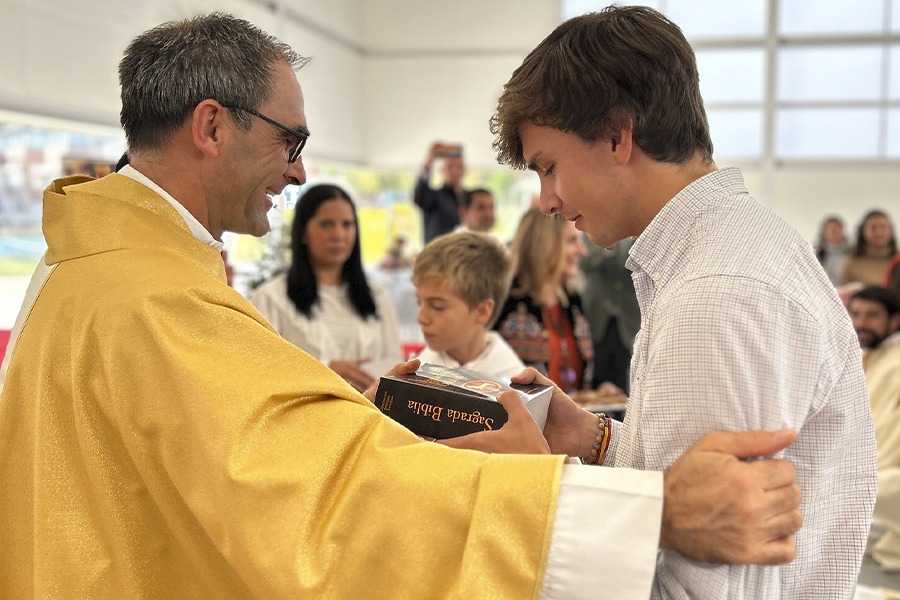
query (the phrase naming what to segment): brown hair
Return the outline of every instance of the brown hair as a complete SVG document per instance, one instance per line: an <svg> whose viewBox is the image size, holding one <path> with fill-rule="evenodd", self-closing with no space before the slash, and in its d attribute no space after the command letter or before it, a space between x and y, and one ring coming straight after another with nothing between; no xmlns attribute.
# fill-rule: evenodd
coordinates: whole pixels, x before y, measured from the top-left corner
<svg viewBox="0 0 900 600"><path fill-rule="evenodd" d="M499 162L520 169L526 167L518 131L525 122L574 133L586 141L598 140L632 121L634 142L648 156L661 162L684 163L698 153L711 162L713 149L699 87L699 78L694 53L678 26L653 9L635 6L621 7L611 6L598 13L590 13L570 19L561 24L528 55L506 85L490 123Z"/></svg>
<svg viewBox="0 0 900 600"><path fill-rule="evenodd" d="M194 108L205 99L214 99L223 104L255 110L273 94L276 64L283 62L295 69L301 68L308 60L294 52L290 47L246 21L225 13L217 12L184 20L166 22L139 35L129 44L119 65L122 104L120 117L130 152L158 150L166 146ZM252 116L240 111L233 114L235 122L244 129L250 129Z"/></svg>
<svg viewBox="0 0 900 600"><path fill-rule="evenodd" d="M440 280L453 293L461 298L472 309L486 299L494 299L494 308L487 326L491 326L498 316L509 290L512 269L510 258L504 246L495 238L488 234L466 231L461 231L440 236L428 244L415 259L412 276L413 284L418 285L428 279Z"/></svg>
<svg viewBox="0 0 900 600"><path fill-rule="evenodd" d="M884 218L887 222L891 235L889 243L889 248L890 256L897 254L897 243L892 223L888 215L885 211L875 209L867 212L857 227L856 238L856 245L850 250L853 256L861 257L867 255L869 248L868 242L865 238L864 234L865 228L869 220L873 218Z"/></svg>

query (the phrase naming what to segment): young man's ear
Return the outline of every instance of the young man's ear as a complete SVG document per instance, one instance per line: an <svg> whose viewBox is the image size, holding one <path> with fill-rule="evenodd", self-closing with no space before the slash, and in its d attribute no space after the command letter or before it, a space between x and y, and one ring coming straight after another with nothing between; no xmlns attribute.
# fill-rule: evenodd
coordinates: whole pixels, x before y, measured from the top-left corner
<svg viewBox="0 0 900 600"><path fill-rule="evenodd" d="M625 122L621 128L611 131L609 136L610 142L611 152L616 162L621 165L627 164L631 157L633 149L633 120L629 118Z"/></svg>
<svg viewBox="0 0 900 600"><path fill-rule="evenodd" d="M477 322L482 325L486 326L492 315L495 305L494 299L487 299L480 302L476 307L477 315Z"/></svg>

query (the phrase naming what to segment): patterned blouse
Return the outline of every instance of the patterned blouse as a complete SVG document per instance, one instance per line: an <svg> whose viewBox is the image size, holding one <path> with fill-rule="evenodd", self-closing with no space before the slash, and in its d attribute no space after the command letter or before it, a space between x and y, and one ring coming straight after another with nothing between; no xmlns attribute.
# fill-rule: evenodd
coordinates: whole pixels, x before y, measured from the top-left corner
<svg viewBox="0 0 900 600"><path fill-rule="evenodd" d="M510 294L505 303L494 327L519 356L523 362L548 376L566 390L590 388L592 379L593 347L589 325L583 314L580 295L566 291L567 306L555 313L564 318L558 324L547 317L555 311L537 304L529 295ZM513 291L519 286L514 279L512 286ZM574 353L569 352L570 347L574 348ZM561 365L555 364L561 358Z"/></svg>

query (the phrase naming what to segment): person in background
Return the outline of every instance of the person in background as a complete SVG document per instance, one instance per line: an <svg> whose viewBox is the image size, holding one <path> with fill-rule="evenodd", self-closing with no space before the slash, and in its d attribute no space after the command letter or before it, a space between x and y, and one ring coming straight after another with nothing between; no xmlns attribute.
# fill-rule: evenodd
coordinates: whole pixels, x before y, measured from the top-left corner
<svg viewBox="0 0 900 600"><path fill-rule="evenodd" d="M814 247L817 258L822 265L831 282L836 286L840 284L840 280L849 245L845 233L843 221L835 216L829 216L824 219L821 225L818 239Z"/></svg>
<svg viewBox="0 0 900 600"><path fill-rule="evenodd" d="M442 236L427 245L415 260L412 276L419 304L418 321L427 346L418 357L421 362L469 369L504 377L509 377L521 373L525 367L521 360L497 332L487 330L495 322L508 292L511 273L511 262L505 247L491 235L475 232L456 232Z"/></svg>
<svg viewBox="0 0 900 600"><path fill-rule="evenodd" d="M282 337L324 363L360 392L374 384L376 377L387 371L385 367L402 361L397 321L390 298L383 288L367 278L362 265L356 209L348 194L337 185L321 184L308 188L297 202L291 236L292 260L288 271L259 287L250 300Z"/></svg>
<svg viewBox="0 0 900 600"><path fill-rule="evenodd" d="M500 430L472 434L472 444L508 450L521 435L541 441L520 457L458 450L424 442L375 408L372 387L363 396L330 369L282 338L246 299L227 285L219 251L224 231L263 236L268 230L272 196L307 179L301 155L310 135L296 71L307 59L250 23L217 12L159 25L131 40L119 65L123 125L132 164L99 180L78 176L54 181L43 195L43 225L48 251L35 270L0 370L0 598L315 598L402 597L591 598L604 589L622 598L647 597L660 544L706 562L788 563L796 553L793 537L800 527L800 493L791 463L779 459L741 460L772 455L796 440L793 430L710 433L664 472L604 469L565 463L563 457L546 455L547 443L514 392L499 396L511 418ZM394 376L415 370L415 360L392 369Z"/></svg>
<svg viewBox="0 0 900 600"><path fill-rule="evenodd" d="M118 172L124 167L129 164L129 157L127 152L124 152L119 159L116 164L114 168L114 172Z"/></svg>
<svg viewBox="0 0 900 600"><path fill-rule="evenodd" d="M584 311L592 332L594 353L593 388L598 388L605 382L612 383L626 394L629 388L629 371L634 338L640 327L640 312L630 270L625 267L632 241L629 237L608 249L596 246L588 240L586 244L587 254L581 262L580 267L584 275L585 285L583 297Z"/></svg>
<svg viewBox="0 0 900 600"><path fill-rule="evenodd" d="M465 192L462 186L462 180L465 173L465 166L460 145L434 142L429 149L422 169L418 177L413 193L413 201L422 210L424 241L425 245L442 234L452 232L460 223L460 210L464 203ZM430 187L431 170L435 161L440 161L441 165L440 169L443 180L441 187L435 189Z"/></svg>
<svg viewBox="0 0 900 600"><path fill-rule="evenodd" d="M853 293L849 300L847 308L861 348L866 352L879 348L884 341L900 328L900 308L896 294L887 288L880 286L867 286ZM866 359L865 352L862 359Z"/></svg>
<svg viewBox="0 0 900 600"><path fill-rule="evenodd" d="M876 439L878 458L878 488L873 518L873 534L877 538L871 549L872 558L885 570L900 571L900 300L892 290L878 286L870 286L856 293L850 300L849 312L863 351L863 361Z"/></svg>
<svg viewBox="0 0 900 600"><path fill-rule="evenodd" d="M886 213L880 210L872 210L865 215L858 227L855 246L853 246L845 260L840 280L842 284L853 282L860 282L866 285L884 285L891 260L897 255L897 243L891 222Z"/></svg>
<svg viewBox="0 0 900 600"><path fill-rule="evenodd" d="M408 269L411 265L411 261L407 254L407 238L403 235L397 235L388 250L385 257L379 265L381 269L388 271L402 269Z"/></svg>
<svg viewBox="0 0 900 600"><path fill-rule="evenodd" d="M545 217L537 207L524 212L512 242L513 278L509 295L500 312L495 328L527 366L533 366L567 392L591 387L593 349L589 325L583 313L581 297L571 284L578 273L579 262L586 253L580 234L571 222Z"/></svg>
<svg viewBox="0 0 900 600"><path fill-rule="evenodd" d="M643 6L612 6L565 21L530 53L506 84L491 123L500 162L538 173L543 212L565 218L602 248L634 236L627 265L633 274L641 312L641 329L635 341L627 415L623 424L581 409L560 391L551 405L544 431L551 448L593 463L644 469L667 469L676 456L708 431L787 424L799 430L798 443L783 454L795 463L804 495L804 526L797 538L798 559L787 567L723 567L694 561L678 552L660 551L652 598L848 598L853 595L870 525L876 485L875 441L857 341L850 320L807 241L769 209L749 195L739 170L716 166L694 52L679 27L657 11Z"/></svg>
<svg viewBox="0 0 900 600"><path fill-rule="evenodd" d="M461 224L457 229L486 233L493 228L495 221L495 202L493 194L485 188L477 188L467 191L464 196L463 204L460 208L460 216Z"/></svg>
<svg viewBox="0 0 900 600"><path fill-rule="evenodd" d="M894 293L900 296L900 254L896 254L891 260L888 266L886 273L884 285L892 289Z"/></svg>

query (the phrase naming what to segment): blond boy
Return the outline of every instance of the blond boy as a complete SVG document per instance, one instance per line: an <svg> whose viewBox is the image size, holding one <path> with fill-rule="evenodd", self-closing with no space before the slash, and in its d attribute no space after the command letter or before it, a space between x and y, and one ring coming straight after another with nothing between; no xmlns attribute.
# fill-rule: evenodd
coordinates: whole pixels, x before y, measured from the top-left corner
<svg viewBox="0 0 900 600"><path fill-rule="evenodd" d="M490 235L468 231L462 231L441 236L428 244L415 260L412 276L419 304L418 321L427 345L418 358L423 362L453 367L462 367L504 377L510 377L524 371L523 363L511 348L496 332L487 330L496 319L508 292L511 274L510 258L501 243Z"/></svg>

